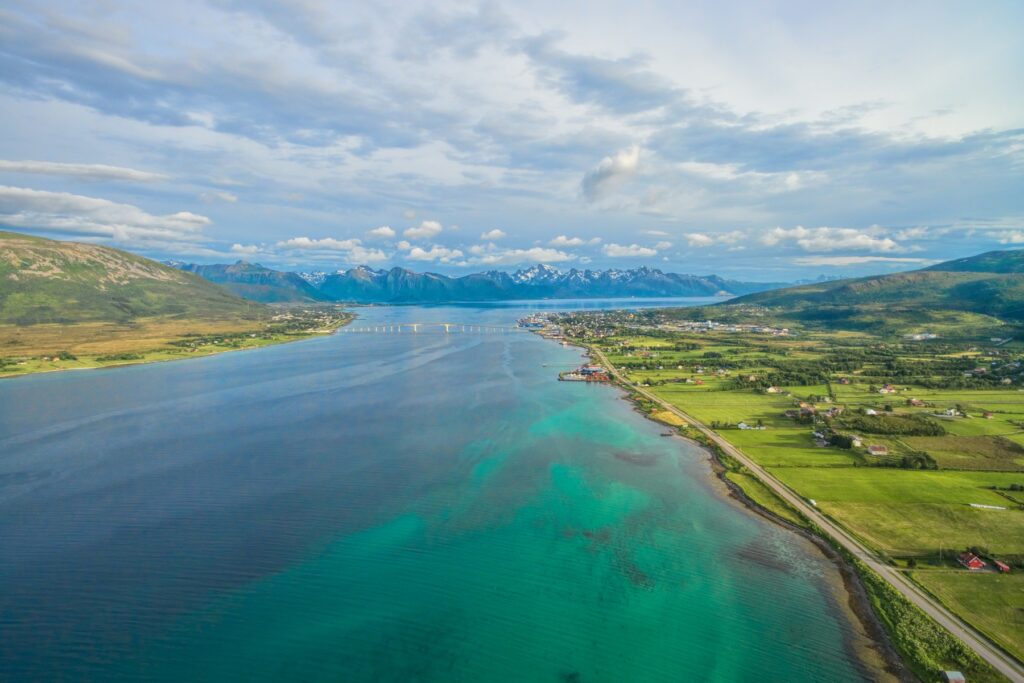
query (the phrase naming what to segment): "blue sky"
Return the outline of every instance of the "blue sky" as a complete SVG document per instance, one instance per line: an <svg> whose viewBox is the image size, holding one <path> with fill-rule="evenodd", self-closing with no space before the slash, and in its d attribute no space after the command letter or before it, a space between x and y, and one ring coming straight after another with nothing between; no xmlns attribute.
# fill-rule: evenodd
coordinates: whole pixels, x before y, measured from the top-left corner
<svg viewBox="0 0 1024 683"><path fill-rule="evenodd" d="M268 0L37 2L6 1L0 11L0 224L14 229L123 247L154 257L216 262L244 259L284 268L343 268L362 263L455 273L544 262L563 268L655 266L667 270L766 280L888 272L1024 242L1024 3L874 2L450 2L352 3Z"/></svg>

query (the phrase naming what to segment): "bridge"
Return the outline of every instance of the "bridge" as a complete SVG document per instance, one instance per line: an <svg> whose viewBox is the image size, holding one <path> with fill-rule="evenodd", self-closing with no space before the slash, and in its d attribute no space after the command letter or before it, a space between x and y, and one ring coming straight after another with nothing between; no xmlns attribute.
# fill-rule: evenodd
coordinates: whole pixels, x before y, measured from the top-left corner
<svg viewBox="0 0 1024 683"><path fill-rule="evenodd" d="M355 334L416 334L428 332L442 332L446 334L503 334L526 331L523 328L512 326L467 324L447 322L413 322L393 323L361 324L357 321L340 329L340 333Z"/></svg>

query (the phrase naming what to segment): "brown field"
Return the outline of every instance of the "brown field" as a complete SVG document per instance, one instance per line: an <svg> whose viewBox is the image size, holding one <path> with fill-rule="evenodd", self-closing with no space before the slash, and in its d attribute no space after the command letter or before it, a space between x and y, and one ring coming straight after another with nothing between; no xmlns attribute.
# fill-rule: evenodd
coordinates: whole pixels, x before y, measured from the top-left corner
<svg viewBox="0 0 1024 683"><path fill-rule="evenodd" d="M76 355L99 355L132 352L139 353L166 348L169 342L191 335L228 334L262 329L265 325L259 321L238 319L188 321L159 319L143 319L131 324L93 323L80 323L69 325L47 324L26 326L0 325L0 357L36 356L68 351Z"/></svg>

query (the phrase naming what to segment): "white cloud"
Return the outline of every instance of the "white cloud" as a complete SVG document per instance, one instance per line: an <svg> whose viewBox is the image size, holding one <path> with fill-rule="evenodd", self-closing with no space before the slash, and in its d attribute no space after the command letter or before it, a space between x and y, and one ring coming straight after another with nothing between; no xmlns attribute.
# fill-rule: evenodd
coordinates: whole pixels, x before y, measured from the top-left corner
<svg viewBox="0 0 1024 683"><path fill-rule="evenodd" d="M238 198L235 194L224 191L207 191L209 192L204 192L199 195L200 200L206 203L216 203L218 202L233 203L237 202Z"/></svg>
<svg viewBox="0 0 1024 683"><path fill-rule="evenodd" d="M689 233L684 236L690 247L705 247L710 246L714 243L714 239L709 235L702 233Z"/></svg>
<svg viewBox="0 0 1024 683"><path fill-rule="evenodd" d="M584 196L591 201L596 201L611 193L638 170L640 157L640 149L638 145L634 145L626 149L619 151L613 156L606 157L593 169L584 175L581 186Z"/></svg>
<svg viewBox="0 0 1024 683"><path fill-rule="evenodd" d="M558 235L549 242L552 246L567 247L574 247L584 245L584 240L578 237L569 237L565 235Z"/></svg>
<svg viewBox="0 0 1024 683"><path fill-rule="evenodd" d="M807 252L824 252L848 249L878 252L889 252L901 248L897 242L888 237L848 228L821 227L813 229L798 226L791 229L777 227L765 234L760 242L767 246L773 246L788 241L794 242Z"/></svg>
<svg viewBox="0 0 1024 683"><path fill-rule="evenodd" d="M998 241L1002 244L1024 244L1024 231L1004 231L997 234Z"/></svg>
<svg viewBox="0 0 1024 683"><path fill-rule="evenodd" d="M236 243L230 247L230 252L234 254L245 255L247 256L256 254L262 251L258 245L244 245Z"/></svg>
<svg viewBox="0 0 1024 683"><path fill-rule="evenodd" d="M463 256L463 252L458 249L451 249L437 245L435 245L429 250L425 250L420 247L413 247L407 255L408 259L414 261L438 261L442 263L447 263Z"/></svg>
<svg viewBox="0 0 1024 683"><path fill-rule="evenodd" d="M379 249L372 248L368 249L357 245L350 250L347 255L347 261L350 263L371 263L384 261L389 258L388 254Z"/></svg>
<svg viewBox="0 0 1024 683"><path fill-rule="evenodd" d="M361 241L355 238L340 240L333 238L314 239L303 236L277 242L275 246L279 248L291 250L317 250L340 251L348 251L354 249L360 245Z"/></svg>
<svg viewBox="0 0 1024 683"><path fill-rule="evenodd" d="M642 235L643 234L656 237L669 237L670 235L669 233L661 230L655 230L646 230L642 231Z"/></svg>
<svg viewBox="0 0 1024 683"><path fill-rule="evenodd" d="M403 211L403 217L407 220L412 220L417 216L416 211L410 209L406 209L408 210Z"/></svg>
<svg viewBox="0 0 1024 683"><path fill-rule="evenodd" d="M42 231L91 235L109 238L125 244L157 240L168 241L187 241L199 238L203 229L212 222L207 217L186 211L160 216L150 214L133 205L114 202L104 199L61 192L54 192L7 186L0 186L0 223L10 226Z"/></svg>
<svg viewBox="0 0 1024 683"><path fill-rule="evenodd" d="M499 229L492 229L492 230L485 232L480 235L480 239L485 240L493 241L502 239L507 236L506 233Z"/></svg>
<svg viewBox="0 0 1024 683"><path fill-rule="evenodd" d="M830 266L839 267L872 263L889 263L918 264L922 265L934 263L934 260L921 258L868 256L811 256L794 258L792 262L797 265L808 266Z"/></svg>
<svg viewBox="0 0 1024 683"><path fill-rule="evenodd" d="M673 246L672 242L666 241L660 241L655 244L655 249L660 250L668 249Z"/></svg>
<svg viewBox="0 0 1024 683"><path fill-rule="evenodd" d="M426 239L431 238L441 233L443 229L439 222L432 220L423 220L419 226L407 228L402 234L409 239Z"/></svg>
<svg viewBox="0 0 1024 683"><path fill-rule="evenodd" d="M405 240L400 240L396 245L397 248L404 251L408 250L412 248L412 244Z"/></svg>
<svg viewBox="0 0 1024 683"><path fill-rule="evenodd" d="M732 246L732 245L736 245L747 237L745 232L738 230L720 234L715 236L716 241L719 243Z"/></svg>
<svg viewBox="0 0 1024 683"><path fill-rule="evenodd" d="M654 256L658 253L656 249L641 246L636 244L626 245L622 245L611 243L604 246L602 250L605 255L611 257L647 257Z"/></svg>
<svg viewBox="0 0 1024 683"><path fill-rule="evenodd" d="M371 238L386 239L394 238L396 235L396 231L388 226L382 226L366 231L367 236Z"/></svg>
<svg viewBox="0 0 1024 683"><path fill-rule="evenodd" d="M919 239L928 236L929 232L929 228L926 226L918 226L897 231L893 236L895 239L903 241L908 240Z"/></svg>
<svg viewBox="0 0 1024 683"><path fill-rule="evenodd" d="M88 180L121 180L137 182L153 182L166 180L167 176L161 174L122 167L99 164L69 163L24 160L20 161L8 160L0 160L0 172L70 176Z"/></svg>
<svg viewBox="0 0 1024 683"><path fill-rule="evenodd" d="M483 265L513 265L525 263L554 263L570 261L576 259L575 255L558 250L540 247L535 247L527 249L513 249L496 251L473 259L473 263Z"/></svg>

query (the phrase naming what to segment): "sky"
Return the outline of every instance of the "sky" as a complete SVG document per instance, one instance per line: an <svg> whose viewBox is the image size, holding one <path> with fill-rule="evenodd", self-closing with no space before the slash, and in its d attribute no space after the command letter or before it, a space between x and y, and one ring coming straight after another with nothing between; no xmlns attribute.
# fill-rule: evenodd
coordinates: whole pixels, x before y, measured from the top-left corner
<svg viewBox="0 0 1024 683"><path fill-rule="evenodd" d="M768 281L890 272L995 249L1024 246L1024 2L837 2L679 1L355 2L240 0L29 2L6 0L0 8L0 226L44 236L107 244L158 258L210 263L246 260L284 269L342 269L361 264L457 274L546 263L563 269L656 267L662 270Z"/></svg>

